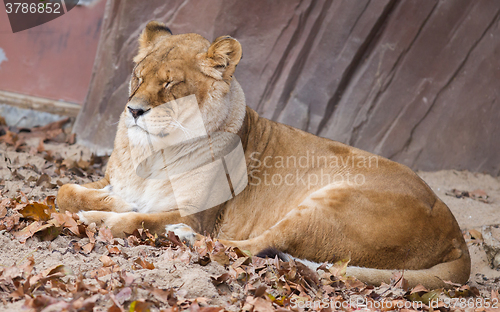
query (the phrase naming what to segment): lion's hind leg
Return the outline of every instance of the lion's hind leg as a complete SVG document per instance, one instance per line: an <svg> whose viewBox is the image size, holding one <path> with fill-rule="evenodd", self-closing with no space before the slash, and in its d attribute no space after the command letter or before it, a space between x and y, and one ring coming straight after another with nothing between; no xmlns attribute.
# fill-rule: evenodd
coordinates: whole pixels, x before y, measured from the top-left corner
<svg viewBox="0 0 500 312"><path fill-rule="evenodd" d="M309 259L318 262L330 261L332 250L331 245L336 245L335 241L337 238L334 227L328 225L334 223L324 222L328 218L320 209L303 205L296 208L291 211L282 219L270 228L259 235L245 240L231 240L219 239L221 243L227 246L233 246L248 251L253 255L257 255L267 249L271 248L278 251L289 254L302 259ZM315 248L315 246L322 246L322 248Z"/></svg>

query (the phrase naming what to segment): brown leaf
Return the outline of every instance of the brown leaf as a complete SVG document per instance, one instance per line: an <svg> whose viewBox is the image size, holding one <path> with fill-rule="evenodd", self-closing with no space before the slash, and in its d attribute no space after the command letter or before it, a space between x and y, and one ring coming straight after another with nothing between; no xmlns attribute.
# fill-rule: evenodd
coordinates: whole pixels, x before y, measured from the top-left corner
<svg viewBox="0 0 500 312"><path fill-rule="evenodd" d="M110 267L102 267L90 273L90 276L94 278L96 277L100 277L104 276L120 271L120 268L117 266L112 266Z"/></svg>
<svg viewBox="0 0 500 312"><path fill-rule="evenodd" d="M0 218L1 218L5 217L7 213L7 209L6 207L10 205L10 199L3 199L0 203Z"/></svg>
<svg viewBox="0 0 500 312"><path fill-rule="evenodd" d="M99 298L99 295L95 295L85 299L84 298L80 298L76 300L72 303L73 307L76 311L86 312L90 312L94 311L94 307L96 303Z"/></svg>
<svg viewBox="0 0 500 312"><path fill-rule="evenodd" d="M410 294L416 293L419 292L428 292L428 291L423 285L419 284L412 289Z"/></svg>
<svg viewBox="0 0 500 312"><path fill-rule="evenodd" d="M44 142L43 144L43 139L40 139L39 142L38 146L36 150L39 153L43 153L45 151Z"/></svg>
<svg viewBox="0 0 500 312"><path fill-rule="evenodd" d="M473 229L472 229L468 230L468 231L472 239L476 239L480 241L483 241L483 237L481 232L480 231Z"/></svg>
<svg viewBox="0 0 500 312"><path fill-rule="evenodd" d="M68 170L73 168L76 167L77 164L75 160L71 159L64 159L61 164L61 166L65 166Z"/></svg>
<svg viewBox="0 0 500 312"><path fill-rule="evenodd" d="M225 273L216 278L212 277L211 276L212 282L215 286L217 286L229 280L230 279L230 275L229 273Z"/></svg>
<svg viewBox="0 0 500 312"><path fill-rule="evenodd" d="M48 124L44 126L38 127L33 127L32 130L35 131L45 131L61 129L66 123L70 122L70 118L68 117L62 119Z"/></svg>
<svg viewBox="0 0 500 312"><path fill-rule="evenodd" d="M248 264L251 259L252 258L246 257L242 257L240 258L239 258L231 264L231 267L236 268L237 268L244 264Z"/></svg>
<svg viewBox="0 0 500 312"><path fill-rule="evenodd" d="M51 140L60 143L64 143L65 139L65 135L62 129L57 129L53 130L49 130L44 133L45 137L44 141L48 141Z"/></svg>
<svg viewBox="0 0 500 312"><path fill-rule="evenodd" d="M132 236L132 235L127 237L127 241L128 245L132 246L136 246L140 245L140 242L136 236Z"/></svg>
<svg viewBox="0 0 500 312"><path fill-rule="evenodd" d="M28 204L18 212L23 215L24 219L25 218L37 221L47 221L50 219L50 215L52 212L56 212L56 210L44 204L35 202L36 203Z"/></svg>
<svg viewBox="0 0 500 312"><path fill-rule="evenodd" d="M57 212L56 206L55 202L56 198L55 196L47 196L45 199L44 203L50 208L50 212Z"/></svg>
<svg viewBox="0 0 500 312"><path fill-rule="evenodd" d="M139 257L134 262L136 270L137 269L147 269L151 270L156 268L155 267L153 264L146 261Z"/></svg>
<svg viewBox="0 0 500 312"><path fill-rule="evenodd" d="M103 226L99 229L99 233L97 239L99 241L106 242L110 244L113 244L114 239L110 229L104 226Z"/></svg>
<svg viewBox="0 0 500 312"><path fill-rule="evenodd" d="M22 215L18 214L16 214L11 216L5 217L2 221L2 225L4 226L7 231L11 231L14 227L14 226L19 224L19 220Z"/></svg>
<svg viewBox="0 0 500 312"><path fill-rule="evenodd" d="M317 285L319 284L319 278L317 273L313 270L304 264L298 261L296 263L297 268L297 272L302 276L304 277L304 278L310 286ZM350 288L361 287L365 285L362 283L358 284L360 283L354 284L354 283L350 285Z"/></svg>
<svg viewBox="0 0 500 312"><path fill-rule="evenodd" d="M53 224L48 224L42 225L39 221L35 221L29 225L21 230L12 234L22 243L25 243L27 239L31 238L34 234L38 232L53 226Z"/></svg>
<svg viewBox="0 0 500 312"><path fill-rule="evenodd" d="M51 179L48 174L44 173L39 178L36 183L36 186L40 186L45 187L49 189L55 188L57 185L58 184L53 184L51 183Z"/></svg>
<svg viewBox="0 0 500 312"><path fill-rule="evenodd" d="M30 277L29 280L29 284L30 284L32 288L36 288L36 286L44 283L51 280L56 280L67 275L73 275L73 273L70 268L67 267L61 264L59 265L53 266L47 269L36 275Z"/></svg>
<svg viewBox="0 0 500 312"><path fill-rule="evenodd" d="M452 282L452 281L445 280L441 280L445 283L456 287L459 287L463 285L461 284Z"/></svg>
<svg viewBox="0 0 500 312"><path fill-rule="evenodd" d="M259 286L255 291L254 296L257 297L263 297L261 296L265 295L266 291L267 291L267 287L263 285Z"/></svg>
<svg viewBox="0 0 500 312"><path fill-rule="evenodd" d="M394 272L392 278L391 278L394 282L394 286L399 287L406 291L407 291L409 290L409 286L408 282L404 277L404 272Z"/></svg>
<svg viewBox="0 0 500 312"><path fill-rule="evenodd" d="M171 288L164 290L165 289L151 288L150 287L149 292L158 300L164 303L168 303L171 306L176 306L177 304L177 297L176 297L173 289Z"/></svg>
<svg viewBox="0 0 500 312"><path fill-rule="evenodd" d="M58 222L59 226L61 226L70 230L74 235L79 236L80 236L80 234L77 222L73 219L72 214L66 211L65 213L52 213L52 218Z"/></svg>
<svg viewBox="0 0 500 312"><path fill-rule="evenodd" d="M119 248L115 246L112 246L106 245L106 247L108 251L109 254L114 254L116 255L121 253L119 252L121 252Z"/></svg>
<svg viewBox="0 0 500 312"><path fill-rule="evenodd" d="M167 238L173 243L177 246L186 246L178 239L180 238L171 231L170 230L167 234Z"/></svg>
<svg viewBox="0 0 500 312"><path fill-rule="evenodd" d="M225 252L224 250L220 250L217 252L213 252L215 253L210 254L210 259L213 261L217 262L222 265L224 266L229 265L230 261L229 257Z"/></svg>
<svg viewBox="0 0 500 312"><path fill-rule="evenodd" d="M3 142L7 144L7 145L14 146L18 140L18 136L14 133L8 130L7 130L5 135L1 136L0 138L0 142Z"/></svg>
<svg viewBox="0 0 500 312"><path fill-rule="evenodd" d="M102 255L99 259L103 264L104 267L107 267L112 266L117 264L110 258L110 257L106 255Z"/></svg>
<svg viewBox="0 0 500 312"><path fill-rule="evenodd" d="M70 242L70 247L72 247L74 252L80 252L82 251L82 247L80 243L76 242Z"/></svg>
<svg viewBox="0 0 500 312"><path fill-rule="evenodd" d="M148 312L150 311L149 306L150 308L151 304L145 301L143 300L145 299L140 299L135 301L134 301L130 304L129 311L132 312Z"/></svg>
<svg viewBox="0 0 500 312"><path fill-rule="evenodd" d="M56 276L56 275L61 277L64 276L69 275L73 275L73 273L71 269L64 265L60 264L51 267L43 271L42 272L42 276L47 277Z"/></svg>
<svg viewBox="0 0 500 312"><path fill-rule="evenodd" d="M251 304L249 305L253 306L253 311L264 312L269 312L274 311L273 307L271 302L266 300L262 298L257 298L249 296L246 299L246 304Z"/></svg>
<svg viewBox="0 0 500 312"><path fill-rule="evenodd" d="M341 277L345 276L348 264L350 261L350 259L346 259L348 260L341 260L336 262L328 269L331 274L336 277Z"/></svg>
<svg viewBox="0 0 500 312"><path fill-rule="evenodd" d="M77 166L82 169L85 170L87 170L89 167L90 163L87 161L85 161L81 159L77 162Z"/></svg>
<svg viewBox="0 0 500 312"><path fill-rule="evenodd" d="M200 307L199 310L199 312L217 312L225 310L223 309L225 308L217 307ZM255 310L253 311L257 312L259 311Z"/></svg>
<svg viewBox="0 0 500 312"><path fill-rule="evenodd" d="M93 243L88 243L82 247L82 250L87 254L91 252L94 247L95 244Z"/></svg>
<svg viewBox="0 0 500 312"><path fill-rule="evenodd" d="M95 244L96 240L95 237L95 233L96 235L95 229L91 229L90 227L86 227L85 230L85 232L88 238L90 243Z"/></svg>
<svg viewBox="0 0 500 312"><path fill-rule="evenodd" d="M25 302L23 306L23 308L32 308L36 310L34 311L40 311L44 308L59 302L60 301L56 299L45 295L39 295L32 299L28 297Z"/></svg>
<svg viewBox="0 0 500 312"><path fill-rule="evenodd" d="M61 234L63 228L60 226L54 226L55 220L51 220L50 219L48 224L54 225L37 232L37 236L40 236L42 240L46 241L50 241L54 239Z"/></svg>

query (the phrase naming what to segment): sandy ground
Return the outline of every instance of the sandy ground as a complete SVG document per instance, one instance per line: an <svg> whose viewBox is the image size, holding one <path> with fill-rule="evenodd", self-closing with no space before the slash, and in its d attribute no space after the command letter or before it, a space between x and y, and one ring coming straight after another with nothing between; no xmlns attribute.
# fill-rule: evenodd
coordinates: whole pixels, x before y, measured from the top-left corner
<svg viewBox="0 0 500 312"><path fill-rule="evenodd" d="M118 272L101 275L100 280L108 283L92 297L96 305L95 311L121 311L111 309L115 299L124 304L139 298L154 300L155 295L148 287L160 289L175 289L178 301L197 299L200 307L205 305L222 306L229 310L241 310L249 287L235 281L216 286L213 280L227 273L236 274L226 265L213 261L206 265L199 264L199 255L187 249L159 248L145 245L131 246L124 240L118 239L111 243L98 240L90 253L77 252L73 244L86 245L90 239L64 235L60 235L51 241L43 241L37 236L30 238L23 244L16 240L10 232L3 230L0 234L0 265L3 269L21 265L33 257L35 274L62 263L73 272L67 283L74 282L76 276L82 275L83 283L92 284L98 283L94 276L105 266L102 256L107 255L119 269L127 272L133 279L136 286L131 293L122 294L124 288L111 299L113 280L119 280ZM472 271L469 285L477 287L483 295L490 296L493 288L498 289L500 271L492 268L496 253L500 253L500 248L494 244L500 240L500 231L496 229L500 222L500 180L485 174L447 170L436 172L422 172L418 173L451 209L464 232L467 239L472 258ZM0 143L0 187L2 199L18 197L21 191L30 199L38 201L57 193L58 185L70 182L80 184L97 180L105 169L100 165L88 166L91 158L88 150L77 145L59 144L46 144L40 149L39 139L28 139L28 146L18 153L4 143ZM0 292L4 305L0 304L0 311L19 311L26 302L22 295L17 299ZM480 194L483 201L469 197L447 196L453 189L471 192L477 190L474 194ZM154 269L138 268L135 264L138 258L153 263ZM170 306L166 300L155 300L158 304L150 308L152 312ZM56 307L43 310L40 306L30 311L61 311ZM59 161L47 161L47 151L54 158ZM110 252L112 247L117 247L121 253L115 254ZM50 178L39 179L44 174Z"/></svg>
<svg viewBox="0 0 500 312"><path fill-rule="evenodd" d="M445 170L436 172L418 172L422 179L427 182L437 195L448 205L458 222L461 228L465 230L472 261L472 268L469 284L477 286L483 285L494 286L498 287L500 279L500 266L496 262L496 269L492 269L492 264L488 257L494 258L494 254L500 254L500 232L498 228L500 224L500 179L487 174L477 173L473 173L466 171ZM471 192L477 190L481 190L488 195L487 203L467 197L459 198L447 195L453 189ZM476 239L471 239L468 234L472 229L472 234L476 233ZM488 251L488 256L485 250L485 246Z"/></svg>

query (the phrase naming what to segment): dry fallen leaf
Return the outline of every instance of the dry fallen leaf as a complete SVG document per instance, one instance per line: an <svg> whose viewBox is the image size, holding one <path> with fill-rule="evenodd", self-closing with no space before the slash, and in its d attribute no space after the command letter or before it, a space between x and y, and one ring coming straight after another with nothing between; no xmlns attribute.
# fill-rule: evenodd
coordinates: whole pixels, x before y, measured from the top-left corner
<svg viewBox="0 0 500 312"><path fill-rule="evenodd" d="M480 231L473 229L472 229L468 230L468 231L472 239L477 239L475 240L483 241L483 237Z"/></svg>
<svg viewBox="0 0 500 312"><path fill-rule="evenodd" d="M16 237L21 243L25 243L27 239L28 239L38 232L53 226L53 224L47 224L43 225L39 222L38 221L34 221L33 223L19 231L13 233L14 237Z"/></svg>
<svg viewBox="0 0 500 312"><path fill-rule="evenodd" d="M48 221L50 218L50 214L53 213L58 212L52 207L48 206L44 204L35 202L36 203L28 204L18 212L24 216L22 217L37 221Z"/></svg>
<svg viewBox="0 0 500 312"><path fill-rule="evenodd" d="M134 301L130 304L129 311L132 312L148 312L150 311L149 306L150 308L151 304L145 301L143 300L145 299L141 299L139 300Z"/></svg>
<svg viewBox="0 0 500 312"><path fill-rule="evenodd" d="M99 241L106 242L113 245L114 239L110 229L104 226L99 229L98 234L97 240Z"/></svg>
<svg viewBox="0 0 500 312"><path fill-rule="evenodd" d="M411 294L421 292L428 292L428 291L423 285L419 284L413 288L410 293Z"/></svg>
<svg viewBox="0 0 500 312"><path fill-rule="evenodd" d="M10 205L10 199L3 199L0 203L0 218L1 218L5 217L7 213L7 209L6 206Z"/></svg>
<svg viewBox="0 0 500 312"><path fill-rule="evenodd" d="M104 268L105 267L107 267L116 265L116 264L109 256L103 255L98 259L103 263Z"/></svg>
<svg viewBox="0 0 500 312"><path fill-rule="evenodd" d="M91 252L94 247L94 243L87 243L86 245L82 246L82 250L87 254Z"/></svg>
<svg viewBox="0 0 500 312"><path fill-rule="evenodd" d="M146 261L139 257L134 262L135 269L147 269L151 270L156 268L155 267L153 264Z"/></svg>
<svg viewBox="0 0 500 312"><path fill-rule="evenodd" d="M107 245L106 247L108 251L109 254L112 254L116 255L121 253L119 252L121 252L119 248L115 246L111 246Z"/></svg>
<svg viewBox="0 0 500 312"><path fill-rule="evenodd" d="M80 232L76 221L69 212L64 212L66 213L52 213L51 216L53 219L57 221L58 226L63 226L61 227L66 228L70 231L76 236L80 236Z"/></svg>
<svg viewBox="0 0 500 312"><path fill-rule="evenodd" d="M330 273L334 276L337 277L341 277L345 276L348 264L350 261L350 259L346 260L342 260L338 261L332 265L329 269Z"/></svg>

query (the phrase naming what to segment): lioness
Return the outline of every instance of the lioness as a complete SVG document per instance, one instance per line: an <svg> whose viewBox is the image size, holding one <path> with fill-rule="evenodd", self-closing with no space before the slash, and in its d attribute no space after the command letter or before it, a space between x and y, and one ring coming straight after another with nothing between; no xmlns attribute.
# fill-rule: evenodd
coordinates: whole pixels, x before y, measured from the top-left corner
<svg viewBox="0 0 500 312"><path fill-rule="evenodd" d="M255 254L273 248L297 258L320 263L350 258L347 274L371 284L388 283L394 270L404 270L404 276L412 286L420 283L429 288L446 287L444 280L462 284L468 281L470 270L470 256L458 224L448 208L412 170L395 162L343 144L316 136L288 126L262 118L245 104L244 93L233 75L243 53L239 41L227 36L218 38L211 43L198 34L173 35L163 23L151 21L139 37L140 46L130 84L130 98L120 118L113 151L103 180L81 186L69 183L60 188L57 199L60 210L78 213L83 222L108 225L115 237L142 227L158 233L173 229L181 238L190 240L199 238L199 233L212 235L223 243ZM130 148L131 144L146 146L149 139L160 134L147 131L142 125L150 121L151 109L168 102L195 94L208 135L224 132L238 135L242 142L248 173L248 185L239 195L216 207L183 217L176 208L170 180L146 179L136 174Z"/></svg>

